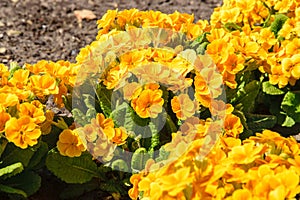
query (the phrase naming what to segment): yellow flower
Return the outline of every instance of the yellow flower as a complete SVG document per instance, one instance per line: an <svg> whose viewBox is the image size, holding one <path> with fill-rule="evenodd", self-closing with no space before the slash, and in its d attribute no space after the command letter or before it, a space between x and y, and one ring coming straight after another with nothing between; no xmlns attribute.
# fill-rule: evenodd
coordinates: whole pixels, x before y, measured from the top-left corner
<svg viewBox="0 0 300 200"><path fill-rule="evenodd" d="M156 118L158 114L162 112L162 105L164 104L164 100L162 97L163 92L159 89L151 90L153 89L146 89L142 91L139 96L131 101L131 105L138 115L142 118L146 118L150 117L152 118Z"/></svg>
<svg viewBox="0 0 300 200"><path fill-rule="evenodd" d="M240 9L236 7L234 8L221 10L220 13L221 22L224 24L226 24L228 22L237 22L239 14L240 14Z"/></svg>
<svg viewBox="0 0 300 200"><path fill-rule="evenodd" d="M116 19L117 24L122 28L120 29L124 29L125 25L128 24L133 24L139 20L140 20L141 14L138 9L130 9L128 10L124 10L119 12L117 16L117 21Z"/></svg>
<svg viewBox="0 0 300 200"><path fill-rule="evenodd" d="M50 74L47 74L43 75L34 75L29 78L30 80L30 85L31 89L35 94L37 97L42 98L46 95L54 94L58 94L59 90L55 78L49 75Z"/></svg>
<svg viewBox="0 0 300 200"><path fill-rule="evenodd" d="M289 74L284 73L282 70L282 66L278 65L273 65L271 68L271 74L269 74L269 82L273 85L279 84L278 85L278 87L281 88L285 87L288 83L289 79Z"/></svg>
<svg viewBox="0 0 300 200"><path fill-rule="evenodd" d="M0 133L5 129L5 125L6 123L10 118L11 117L10 114L5 111L5 108L0 105Z"/></svg>
<svg viewBox="0 0 300 200"><path fill-rule="evenodd" d="M38 143L37 139L41 136L41 131L37 125L33 122L31 118L27 116L23 116L18 119L14 117L10 119L10 120L6 122L5 131L5 135L7 139L11 142L12 142L17 146L24 149L28 147L29 146L27 145L32 146Z"/></svg>
<svg viewBox="0 0 300 200"><path fill-rule="evenodd" d="M20 89L21 89L25 86L26 86L28 82L29 70L20 69L16 71L15 71L12 78L9 80L9 84L10 83L14 86Z"/></svg>
<svg viewBox="0 0 300 200"><path fill-rule="evenodd" d="M119 65L109 70L103 83L107 88L108 89L112 89L116 87L120 81L125 75L128 70L127 71L127 66L123 66L123 67Z"/></svg>
<svg viewBox="0 0 300 200"><path fill-rule="evenodd" d="M65 129L60 133L58 142L57 143L57 147L61 155L71 157L76 157L80 156L83 151L85 151L85 148L76 130Z"/></svg>
<svg viewBox="0 0 300 200"><path fill-rule="evenodd" d="M238 189L234 191L232 195L232 200L251 200L252 198L252 196L251 191L250 191L247 189Z"/></svg>
<svg viewBox="0 0 300 200"><path fill-rule="evenodd" d="M234 50L233 49L228 43L225 39L218 39L211 41L211 42L207 47L207 54L209 54L212 58L215 63L224 63L228 59L229 55L233 53Z"/></svg>
<svg viewBox="0 0 300 200"><path fill-rule="evenodd" d="M19 115L20 117L24 116L28 116L33 119L33 122L37 124L39 124L45 121L46 117L44 115L43 107L41 103L38 101L34 101L30 103L26 102L25 102L21 104L20 103L19 111Z"/></svg>
<svg viewBox="0 0 300 200"><path fill-rule="evenodd" d="M102 34L105 34L109 32L109 30L114 24L115 19L117 15L117 10L108 10L101 19L97 21L97 23L99 31L96 39L98 40Z"/></svg>
<svg viewBox="0 0 300 200"><path fill-rule="evenodd" d="M236 146L231 149L233 150L229 152L228 157L228 158L233 160L235 163L240 164L248 164L253 162L261 156L261 154L265 152L266 150L265 146L263 145L259 146L255 146L255 143L253 142L248 142L250 143L245 143L241 146Z"/></svg>
<svg viewBox="0 0 300 200"><path fill-rule="evenodd" d="M18 99L17 95L12 92L10 93L0 93L0 105L5 106L3 107L8 107L17 105L19 103L19 99Z"/></svg>
<svg viewBox="0 0 300 200"><path fill-rule="evenodd" d="M298 79L300 79L300 54L296 54L289 58L284 58L282 61L282 66L284 70L284 73L291 74L293 78Z"/></svg>
<svg viewBox="0 0 300 200"><path fill-rule="evenodd" d="M187 95L189 94L180 94L179 96L175 96L171 101L171 103L172 109L178 119L186 120L188 118L193 116L197 110L198 108L198 103L190 99L191 98Z"/></svg>
<svg viewBox="0 0 300 200"><path fill-rule="evenodd" d="M34 74L38 74L42 72L45 72L45 69L47 69L47 64L48 66L49 62L45 60L41 60L39 61L35 64L34 65L28 64L26 62L25 67L25 68L29 70L30 72Z"/></svg>

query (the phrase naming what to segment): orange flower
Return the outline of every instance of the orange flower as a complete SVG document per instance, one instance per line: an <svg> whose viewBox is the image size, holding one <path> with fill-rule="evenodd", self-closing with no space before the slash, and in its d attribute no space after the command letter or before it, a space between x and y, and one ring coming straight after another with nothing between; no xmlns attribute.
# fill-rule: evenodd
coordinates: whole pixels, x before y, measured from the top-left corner
<svg viewBox="0 0 300 200"><path fill-rule="evenodd" d="M33 122L37 124L42 123L47 118L44 115L43 106L39 107L39 104L42 105L39 101L34 101L30 103L26 102L25 102L21 104L20 103L19 111L19 115L20 117L24 116L28 116L33 119ZM34 105L35 104L37 105Z"/></svg>
<svg viewBox="0 0 300 200"><path fill-rule="evenodd" d="M35 94L37 97L42 98L46 95L54 94L58 94L59 90L55 78L49 75L50 74L46 74L41 76L39 75L34 75L29 78L30 80L30 85L32 90Z"/></svg>
<svg viewBox="0 0 300 200"><path fill-rule="evenodd" d="M53 120L54 116L54 112L51 110L46 110L45 114L45 118L46 118L44 122L40 125L41 127L42 134L44 134L45 135L50 133L52 128L52 125L51 127Z"/></svg>
<svg viewBox="0 0 300 200"><path fill-rule="evenodd" d="M85 151L85 148L80 138L78 132L77 134L76 129L74 130L66 129L62 132L60 133L58 142L57 143L57 147L61 155L71 157L76 157L80 156L83 151Z"/></svg>
<svg viewBox="0 0 300 200"><path fill-rule="evenodd" d="M8 120L10 119L10 115L5 111L5 108L0 105L0 133L5 129L5 125Z"/></svg>
<svg viewBox="0 0 300 200"><path fill-rule="evenodd" d="M96 124L100 127L105 130L107 128L114 128L114 123L112 119L110 118L105 118L105 117L102 113L98 113L95 120L92 119L92 124Z"/></svg>
<svg viewBox="0 0 300 200"><path fill-rule="evenodd" d="M190 97L186 94L180 94L179 96L175 96L171 101L171 104L173 112L175 113L178 119L186 120L188 118L194 115L198 108L198 103L190 99Z"/></svg>
<svg viewBox="0 0 300 200"><path fill-rule="evenodd" d="M140 183L141 177L143 175L139 174L134 174L130 177L130 181L133 185L133 189L132 187L128 192L129 195L131 199L137 199L139 194L138 185L139 181Z"/></svg>
<svg viewBox="0 0 300 200"><path fill-rule="evenodd" d="M113 142L118 145L121 145L125 143L128 136L128 135L125 128L121 127L119 128L114 128L114 135L111 140Z"/></svg>
<svg viewBox="0 0 300 200"><path fill-rule="evenodd" d="M240 118L232 114L228 114L227 116L226 114L224 125L225 131L225 135L228 136L236 138L240 135L239 134L243 132L243 126L240 120Z"/></svg>
<svg viewBox="0 0 300 200"><path fill-rule="evenodd" d="M163 92L159 89L154 90L148 89L146 89L142 91L139 96L131 101L131 105L138 115L142 118L146 118L150 117L152 118L156 118L159 113L162 112L162 105L164 104L164 100L162 97Z"/></svg>
<svg viewBox="0 0 300 200"><path fill-rule="evenodd" d="M24 149L28 147L29 146L27 145L32 146L38 143L37 139L41 136L41 131L37 125L35 124L31 118L27 116L23 116L18 119L14 117L10 119L10 120L6 122L5 133L6 138L11 142L12 142L17 146Z"/></svg>

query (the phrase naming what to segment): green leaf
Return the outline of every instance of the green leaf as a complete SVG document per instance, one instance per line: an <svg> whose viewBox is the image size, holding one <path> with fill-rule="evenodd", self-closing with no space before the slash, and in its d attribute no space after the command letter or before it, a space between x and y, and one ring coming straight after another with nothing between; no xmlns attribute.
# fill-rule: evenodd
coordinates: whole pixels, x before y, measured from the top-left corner
<svg viewBox="0 0 300 200"><path fill-rule="evenodd" d="M46 165L49 170L55 175L67 183L84 183L89 181L94 177L98 177L97 169L97 165L93 162L92 157L89 153L84 153L79 157L73 157L73 158L60 155L60 154L53 149L53 150L50 151L46 160Z"/></svg>
<svg viewBox="0 0 300 200"><path fill-rule="evenodd" d="M168 159L170 152L165 150L163 146L159 149L159 156L155 159L157 163L158 162L163 161Z"/></svg>
<svg viewBox="0 0 300 200"><path fill-rule="evenodd" d="M224 25L226 29L230 31L233 31L237 30L242 31L242 28L236 24L232 22L228 22Z"/></svg>
<svg viewBox="0 0 300 200"><path fill-rule="evenodd" d="M252 81L244 86L244 87L239 88L235 96L232 100L231 103L235 105L241 104L240 105L240 110L244 112L245 113L249 113L252 111L253 111L255 104L255 100L259 92L260 86L260 82L256 80L254 80Z"/></svg>
<svg viewBox="0 0 300 200"><path fill-rule="evenodd" d="M99 183L97 181L93 180L92 181L82 184L68 184L67 186L62 192L59 197L62 199L78 199L75 197L78 197L86 193L94 190L98 188L99 187Z"/></svg>
<svg viewBox="0 0 300 200"><path fill-rule="evenodd" d="M80 109L76 108L75 107L72 111L72 114L74 118L74 121L80 125L83 126L89 123L85 115Z"/></svg>
<svg viewBox="0 0 300 200"><path fill-rule="evenodd" d="M28 195L26 196L30 196L33 194L38 191L41 185L41 177L37 174L32 171L23 171L22 173L10 178L5 181L5 185L14 187L23 191Z"/></svg>
<svg viewBox="0 0 300 200"><path fill-rule="evenodd" d="M2 162L0 166L1 167L7 166L18 162L21 162L24 167L27 167L29 162L31 158L34 154L34 150L35 151L33 147L25 148L27 149L22 149L18 147L16 147L13 143L9 143L6 148L1 158L2 160Z"/></svg>
<svg viewBox="0 0 300 200"><path fill-rule="evenodd" d="M124 160L120 159L116 159L118 160L113 161L111 165L111 168L114 170L116 170L124 172L128 172L129 170L129 168L127 164Z"/></svg>
<svg viewBox="0 0 300 200"><path fill-rule="evenodd" d="M0 157L1 157L8 143L7 139L3 138L0 138Z"/></svg>
<svg viewBox="0 0 300 200"><path fill-rule="evenodd" d="M146 163L149 158L150 160L150 156L145 148L140 148L138 149L133 153L131 163L131 167L133 171L133 173L139 172L143 169L144 169Z"/></svg>
<svg viewBox="0 0 300 200"><path fill-rule="evenodd" d="M151 139L151 144L149 148L149 152L153 153L155 151L156 147L158 147L160 143L160 135L157 129L159 128L151 121L149 124L149 127L151 131L152 136Z"/></svg>
<svg viewBox="0 0 300 200"><path fill-rule="evenodd" d="M286 93L283 100L281 104L281 109L286 113L288 117L292 118L295 122L300 122L300 93L298 92L294 92L290 91Z"/></svg>
<svg viewBox="0 0 300 200"><path fill-rule="evenodd" d="M127 102L124 101L124 102L115 108L111 113L109 117L113 119L115 125L118 127L122 126L126 128L127 131L131 131L133 130L134 122L131 116L132 116L130 107Z"/></svg>
<svg viewBox="0 0 300 200"><path fill-rule="evenodd" d="M288 116L286 116L285 120L282 124L283 127L291 127L295 125L295 121L293 120L294 119Z"/></svg>
<svg viewBox="0 0 300 200"><path fill-rule="evenodd" d="M27 196L27 194L22 190L11 187L6 185L0 184L0 191L11 194L17 194L21 195L26 198Z"/></svg>
<svg viewBox="0 0 300 200"><path fill-rule="evenodd" d="M250 130L251 130L254 132L260 132L265 129L269 129L274 127L277 122L277 120L276 116L270 115L252 114L247 114L246 116L247 120L247 124Z"/></svg>
<svg viewBox="0 0 300 200"><path fill-rule="evenodd" d="M106 118L109 117L112 111L111 105L111 101L112 91L107 89L103 86L99 86L99 88L97 90L97 95L99 99L100 103L100 107L104 114Z"/></svg>
<svg viewBox="0 0 300 200"><path fill-rule="evenodd" d="M273 95L281 95L285 93L284 91L269 83L271 82L267 81L265 82L263 82L262 85L262 91L266 93L266 94Z"/></svg>
<svg viewBox="0 0 300 200"><path fill-rule="evenodd" d="M31 169L35 169L40 167L38 166L42 167L39 165L43 165L43 161L44 161L46 156L48 152L48 146L45 142L39 141L40 145L38 149L36 150L34 154L31 158L29 163L27 167Z"/></svg>
<svg viewBox="0 0 300 200"><path fill-rule="evenodd" d="M279 13L281 14L276 14L275 16L275 20L273 22L270 27L271 31L275 34L276 37L278 33L288 18L286 15Z"/></svg>
<svg viewBox="0 0 300 200"><path fill-rule="evenodd" d="M24 170L23 166L21 162L18 162L0 169L0 177L3 179L5 179L13 176L17 174L22 172Z"/></svg>

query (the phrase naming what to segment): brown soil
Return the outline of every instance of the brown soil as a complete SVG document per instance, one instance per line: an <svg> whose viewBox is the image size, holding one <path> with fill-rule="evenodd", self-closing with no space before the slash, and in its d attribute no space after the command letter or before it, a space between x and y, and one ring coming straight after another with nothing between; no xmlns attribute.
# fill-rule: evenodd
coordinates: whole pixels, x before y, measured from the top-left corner
<svg viewBox="0 0 300 200"><path fill-rule="evenodd" d="M95 39L97 31L96 24L97 19L91 20L83 20L81 28L73 12L76 10L88 9L94 12L98 19L109 9L114 9L118 8L120 10L132 8L137 8L141 10L159 10L166 13L171 13L175 11L183 12L191 14L194 13L196 20L200 19L209 19L214 7L219 6L223 0L125 0L31 0L0 0L0 63L8 64L13 61L18 62L21 66L25 63L34 63L42 59L56 61L61 59L65 60L74 61L76 56L81 48L90 43Z"/></svg>

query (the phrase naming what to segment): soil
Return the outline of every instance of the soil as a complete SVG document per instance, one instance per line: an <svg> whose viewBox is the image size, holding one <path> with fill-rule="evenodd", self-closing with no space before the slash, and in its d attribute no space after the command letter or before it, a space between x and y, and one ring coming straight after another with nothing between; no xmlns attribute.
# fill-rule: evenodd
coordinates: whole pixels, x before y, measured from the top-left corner
<svg viewBox="0 0 300 200"><path fill-rule="evenodd" d="M55 61L60 60L67 60L74 62L76 56L81 48L90 43L95 39L97 32L97 28L96 21L102 17L108 9L117 9L121 10L125 9L136 8L142 10L158 10L165 13L172 13L176 11L192 14L194 12L195 20L202 19L209 19L214 8L222 4L222 0L119 0L0 0L0 62L9 65L10 62L16 62L20 65L27 63L33 64L42 59ZM52 200L59 199L59 192L67 185L47 172L41 174L43 180L41 190L28 199L35 200ZM90 20L83 20L80 24L75 16L74 11L84 9L90 10L95 14L97 18ZM77 199L114 199L108 194L104 194L99 191L95 191L87 194Z"/></svg>
<svg viewBox="0 0 300 200"><path fill-rule="evenodd" d="M159 10L165 13L172 13L176 11L192 14L194 12L195 20L202 19L209 19L214 7L222 5L222 0L122 0L30 0L0 0L0 63L8 64L13 61L22 65L25 63L35 63L39 60L43 59L55 61L62 59L74 62L76 56L81 48L90 43L95 39L97 31L96 21L103 16L108 9L118 9L120 10L133 8L137 8L141 10ZM74 14L74 10L81 10L83 9L91 10L95 14L97 18L92 20L83 20L80 24Z"/></svg>

